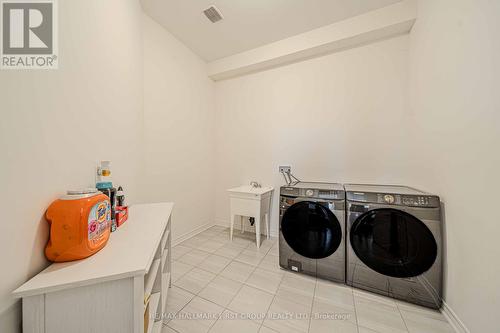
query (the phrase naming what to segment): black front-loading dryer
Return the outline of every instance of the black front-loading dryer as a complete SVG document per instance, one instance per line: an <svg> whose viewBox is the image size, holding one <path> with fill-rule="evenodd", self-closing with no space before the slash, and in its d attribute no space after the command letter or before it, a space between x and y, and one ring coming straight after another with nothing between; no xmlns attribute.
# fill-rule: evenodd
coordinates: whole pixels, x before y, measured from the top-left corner
<svg viewBox="0 0 500 333"><path fill-rule="evenodd" d="M326 183L301 183L291 186L285 186L280 188L280 222L279 245L280 266L286 269L338 282L345 282L345 244L344 240L345 226L345 193L342 185Z"/></svg>
<svg viewBox="0 0 500 333"><path fill-rule="evenodd" d="M442 301L442 267L441 214L439 197L422 192L409 187L369 185L345 185L347 201L347 277L346 281L348 285L433 308L440 308Z"/></svg>

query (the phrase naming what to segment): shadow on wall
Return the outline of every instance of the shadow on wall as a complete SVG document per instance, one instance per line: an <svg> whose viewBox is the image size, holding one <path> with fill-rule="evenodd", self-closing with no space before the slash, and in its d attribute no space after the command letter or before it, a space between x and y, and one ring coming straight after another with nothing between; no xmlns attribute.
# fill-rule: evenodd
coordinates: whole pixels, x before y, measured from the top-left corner
<svg viewBox="0 0 500 333"><path fill-rule="evenodd" d="M28 267L30 268L30 272L24 276L24 281L20 281L20 285L13 287L15 289L47 267L50 263L45 257L44 250L49 237L49 224L45 217L45 211L44 211L38 222L34 240L32 246L31 256L28 262ZM0 332L10 333L11 332L22 332L22 304L20 300L18 300L0 314ZM39 265L40 261L44 263L40 267Z"/></svg>
<svg viewBox="0 0 500 333"><path fill-rule="evenodd" d="M13 304L0 314L0 332L5 333L22 333L22 310L21 301L19 300Z"/></svg>
<svg viewBox="0 0 500 333"><path fill-rule="evenodd" d="M441 209L442 233L442 273L443 271L442 279L441 284L442 282L442 296L444 301L447 301L444 298L446 294L447 285L446 285L445 281L447 281L447 242L446 219L446 211L445 207L446 207L445 203L441 200Z"/></svg>
<svg viewBox="0 0 500 333"><path fill-rule="evenodd" d="M46 268L50 263L45 257L44 251L47 243L49 239L49 224L45 217L45 211L44 211L37 225L34 242L32 248L31 256L29 262L29 267L36 267L37 263L45 261L41 269L34 272L30 272L30 276L26 276L26 280L37 274L42 270Z"/></svg>

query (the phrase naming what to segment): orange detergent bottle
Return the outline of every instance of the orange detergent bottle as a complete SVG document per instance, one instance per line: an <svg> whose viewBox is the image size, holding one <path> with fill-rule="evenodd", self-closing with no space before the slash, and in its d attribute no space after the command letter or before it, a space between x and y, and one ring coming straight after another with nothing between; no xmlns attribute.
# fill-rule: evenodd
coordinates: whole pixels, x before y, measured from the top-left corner
<svg viewBox="0 0 500 333"><path fill-rule="evenodd" d="M100 250L106 245L110 235L111 217L111 210L109 198L105 195L95 189L86 189L88 190L68 191L66 195L54 201L47 210L46 217L50 226L50 237L45 249L45 255L50 261L59 262L71 261L85 258L94 254Z"/></svg>

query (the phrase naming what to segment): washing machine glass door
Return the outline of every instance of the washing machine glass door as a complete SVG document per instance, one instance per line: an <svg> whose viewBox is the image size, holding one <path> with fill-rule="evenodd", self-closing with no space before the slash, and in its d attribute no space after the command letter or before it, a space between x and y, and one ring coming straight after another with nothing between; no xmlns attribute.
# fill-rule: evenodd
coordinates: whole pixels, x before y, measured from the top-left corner
<svg viewBox="0 0 500 333"><path fill-rule="evenodd" d="M287 209L284 214L281 223L281 230L284 238L290 247L297 253L307 258L318 259L327 257L334 253L340 245L342 238L342 230L339 221L326 204L308 201L303 201L294 204Z"/></svg>
<svg viewBox="0 0 500 333"><path fill-rule="evenodd" d="M437 256L437 245L432 233L423 222L412 215L399 210L386 208L372 210L360 216L353 224L350 231L350 240L352 248L358 257L365 265L378 272L387 276L405 278L417 276L428 270L433 264Z"/></svg>

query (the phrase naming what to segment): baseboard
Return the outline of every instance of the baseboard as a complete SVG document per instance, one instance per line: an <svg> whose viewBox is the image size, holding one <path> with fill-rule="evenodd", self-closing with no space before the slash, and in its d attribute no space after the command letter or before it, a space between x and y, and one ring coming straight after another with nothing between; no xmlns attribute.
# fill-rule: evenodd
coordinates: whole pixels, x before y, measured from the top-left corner
<svg viewBox="0 0 500 333"><path fill-rule="evenodd" d="M214 225L215 224L210 222L196 228L191 231L173 239L172 240L172 246L175 246L192 237L206 230Z"/></svg>
<svg viewBox="0 0 500 333"><path fill-rule="evenodd" d="M21 301L19 300L4 310L0 315L0 332L5 333L18 333L22 332L22 310Z"/></svg>
<svg viewBox="0 0 500 333"><path fill-rule="evenodd" d="M470 333L469 329L465 326L465 324L461 321L457 315L447 303L443 301L442 310L443 315L444 315L450 324L457 333Z"/></svg>

